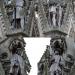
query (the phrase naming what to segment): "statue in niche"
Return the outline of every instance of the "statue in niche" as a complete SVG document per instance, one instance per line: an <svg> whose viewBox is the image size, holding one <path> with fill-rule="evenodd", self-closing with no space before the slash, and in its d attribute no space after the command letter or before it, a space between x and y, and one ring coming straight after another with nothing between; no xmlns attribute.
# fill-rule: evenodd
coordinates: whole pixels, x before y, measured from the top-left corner
<svg viewBox="0 0 75 75"><path fill-rule="evenodd" d="M51 24L52 25L56 26L56 4L55 3L49 7L49 11Z"/></svg>
<svg viewBox="0 0 75 75"><path fill-rule="evenodd" d="M63 17L64 16L63 13L63 6L59 5L58 6L58 13L57 17L58 15L57 21L58 19L57 23L59 27L62 25Z"/></svg>
<svg viewBox="0 0 75 75"><path fill-rule="evenodd" d="M64 17L63 10L63 6L59 5L61 4L57 4L53 3L55 4L51 4L49 8L49 15L51 23L51 25L55 26L59 26L59 28L62 24L63 18Z"/></svg>
<svg viewBox="0 0 75 75"><path fill-rule="evenodd" d="M25 74L24 71L24 64L25 66L23 58L17 53L17 45L14 45L11 51L12 51L12 56L10 60L11 61L10 70L10 75L24 75Z"/></svg>
<svg viewBox="0 0 75 75"><path fill-rule="evenodd" d="M66 41L65 38L53 38L53 39L51 39L51 48L52 48L52 50L53 51L51 55L51 58L50 61L51 61L50 71L51 75L65 75L66 74L68 75L71 71L73 65L74 65L74 57L71 54L68 54L67 45L66 45ZM65 52L66 52L66 56L63 56L63 54L65 54ZM67 52L66 51L67 51Z"/></svg>
<svg viewBox="0 0 75 75"><path fill-rule="evenodd" d="M30 72L30 69L31 69L31 65L30 65L27 55L26 54L24 46L25 47L26 43L24 42L24 39L21 40L21 39L18 39L18 38L13 39L10 43L10 45L9 45L9 50L10 50L11 56L10 60L11 60L11 66L10 66L10 74L12 74L14 70L16 71L17 68L17 72L15 74L17 73L18 74L18 71L21 72L19 74L21 74L21 75L27 75ZM17 63L17 64L19 67L16 68L15 69L13 68L13 64ZM13 60L17 60L18 61L18 63ZM14 49L15 49L15 52L13 53ZM18 58L20 58L18 59ZM13 50L13 51L12 50ZM14 62L15 62L15 63ZM20 70L20 71L19 71Z"/></svg>
<svg viewBox="0 0 75 75"><path fill-rule="evenodd" d="M62 68L64 65L64 60L62 56L62 53L59 51L61 51L59 42L57 40L54 44L54 53L51 58L51 60L50 73L52 75L62 75Z"/></svg>
<svg viewBox="0 0 75 75"><path fill-rule="evenodd" d="M18 28L16 29L22 28L24 31L24 16L25 18L24 12L25 0L11 0L7 2L11 4L13 8L9 7L13 10L11 15L9 16L12 16L11 20L11 24L13 28ZM10 9L9 8L9 10L10 10ZM10 13L10 12L9 11L9 13ZM8 15L9 15L9 14L8 13Z"/></svg>

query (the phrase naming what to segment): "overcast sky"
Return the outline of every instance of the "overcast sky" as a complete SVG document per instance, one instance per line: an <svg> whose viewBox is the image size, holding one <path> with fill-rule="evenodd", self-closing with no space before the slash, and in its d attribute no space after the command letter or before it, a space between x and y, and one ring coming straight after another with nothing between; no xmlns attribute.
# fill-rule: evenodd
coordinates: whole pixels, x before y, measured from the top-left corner
<svg viewBox="0 0 75 75"><path fill-rule="evenodd" d="M30 71L29 75L37 75L38 71L37 70L37 64L40 60L43 54L46 49L46 45L49 45L50 43L50 38L25 38L26 45L25 49L28 57L31 65L32 67L31 71Z"/></svg>

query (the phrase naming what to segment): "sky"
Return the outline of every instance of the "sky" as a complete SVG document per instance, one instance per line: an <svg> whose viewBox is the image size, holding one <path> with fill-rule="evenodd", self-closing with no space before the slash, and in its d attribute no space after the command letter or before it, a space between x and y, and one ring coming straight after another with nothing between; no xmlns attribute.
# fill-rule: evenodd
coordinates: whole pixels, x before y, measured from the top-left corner
<svg viewBox="0 0 75 75"><path fill-rule="evenodd" d="M49 45L50 43L50 38L24 38L24 39L26 43L26 48L25 46L26 53L30 62L30 63L32 67L31 66L31 70L29 74L30 75L37 75L38 71L37 63L39 62L43 54L46 49L46 45Z"/></svg>

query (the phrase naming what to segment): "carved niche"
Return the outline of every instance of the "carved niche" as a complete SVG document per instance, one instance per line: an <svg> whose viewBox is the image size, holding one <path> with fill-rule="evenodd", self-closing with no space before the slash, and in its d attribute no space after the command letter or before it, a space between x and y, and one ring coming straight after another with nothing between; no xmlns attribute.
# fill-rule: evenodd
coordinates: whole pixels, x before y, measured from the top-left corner
<svg viewBox="0 0 75 75"><path fill-rule="evenodd" d="M59 28L62 24L63 26L63 21L66 11L66 7L67 5L64 0L64 3L63 1L57 2L59 1L56 1L52 0L54 1L50 0L46 3L48 4L43 4L44 10L46 14L46 16L48 20L49 25L57 27L55 26L59 26Z"/></svg>
<svg viewBox="0 0 75 75"><path fill-rule="evenodd" d="M11 51L14 45L15 46L17 47L16 55L17 54L23 58L24 64L24 70L26 74L30 72L31 66L27 56L25 50L25 48L24 48L26 44L22 38L22 40L17 38L18 39L14 39L10 42L9 49L12 56L12 51Z"/></svg>

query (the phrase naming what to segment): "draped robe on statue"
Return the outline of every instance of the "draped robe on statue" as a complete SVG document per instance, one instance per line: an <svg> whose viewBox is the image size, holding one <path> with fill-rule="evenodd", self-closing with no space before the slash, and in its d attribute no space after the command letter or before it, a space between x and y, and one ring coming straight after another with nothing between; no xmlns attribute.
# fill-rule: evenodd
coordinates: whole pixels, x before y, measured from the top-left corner
<svg viewBox="0 0 75 75"><path fill-rule="evenodd" d="M16 54L13 54L11 58L11 64L10 73L13 73L13 69L15 72L16 70L15 75L17 74L18 75L18 73L19 71L21 75L25 75L24 70L24 63L23 59L20 55ZM14 69L13 67L15 66L13 65L17 66L15 70Z"/></svg>

